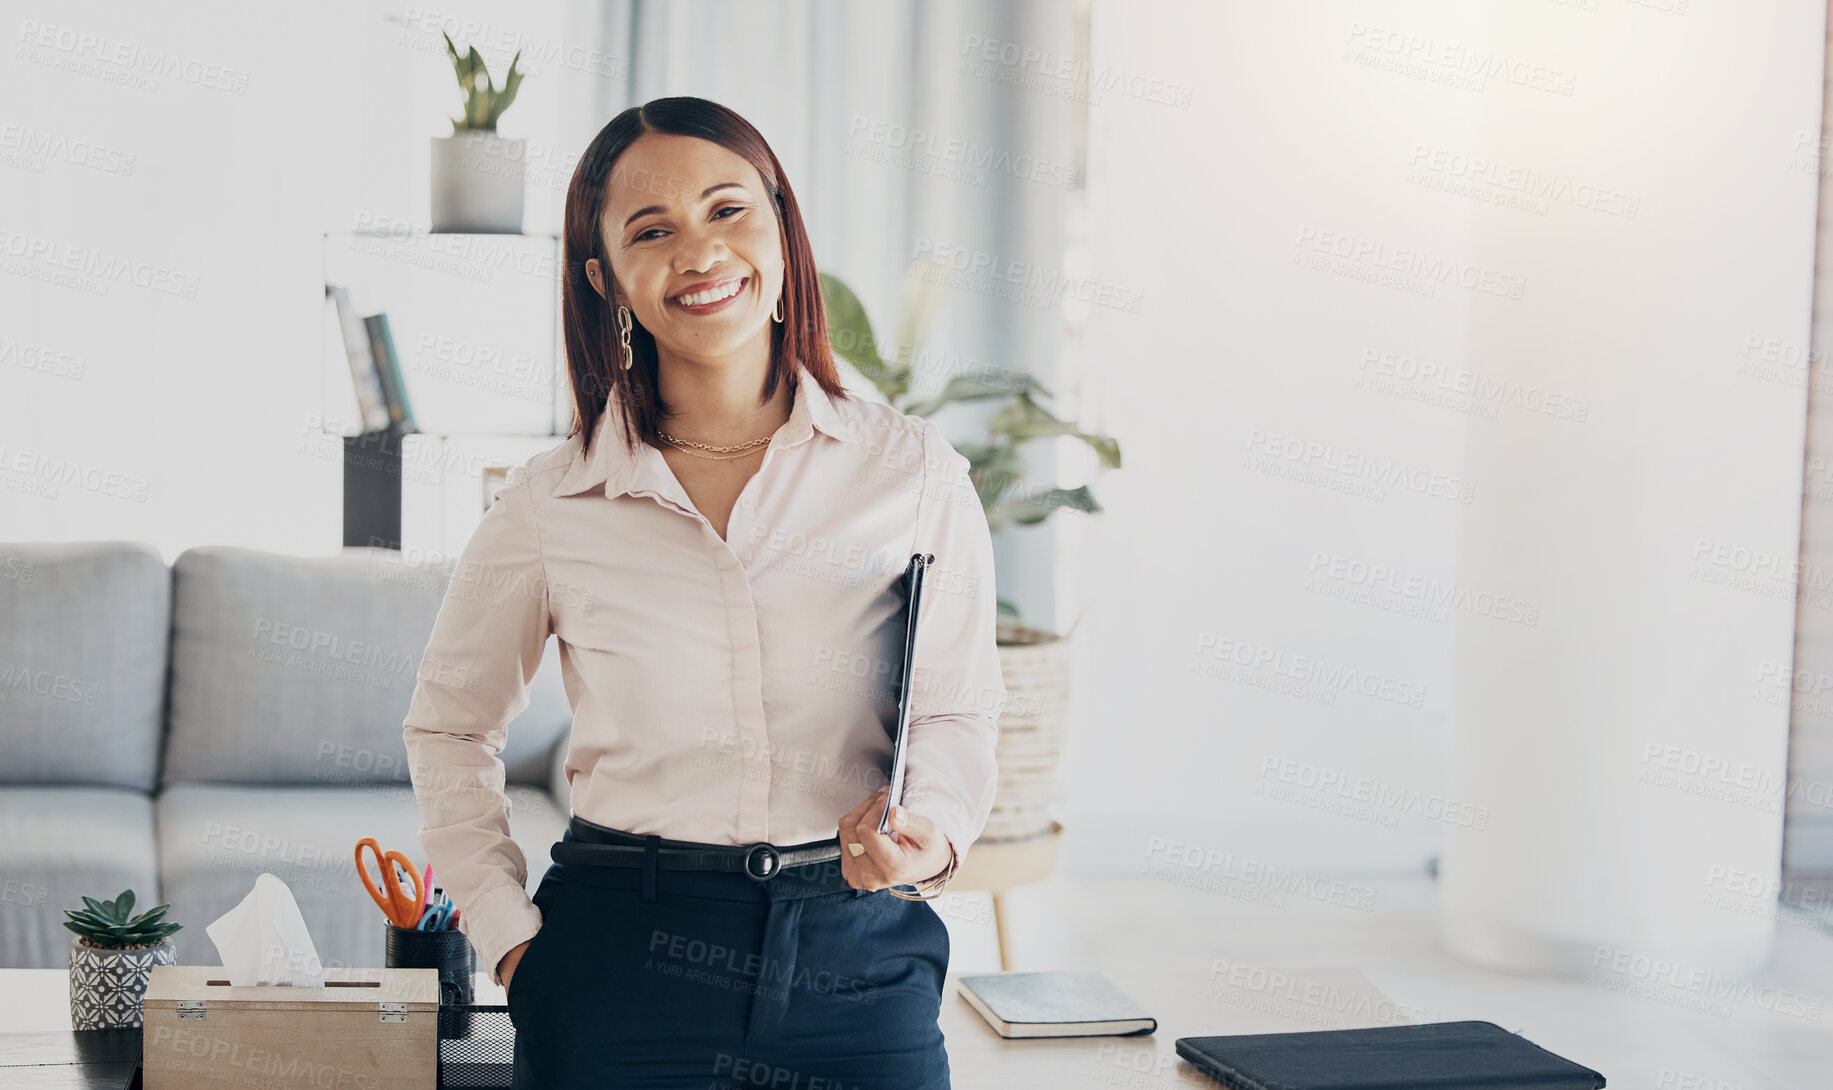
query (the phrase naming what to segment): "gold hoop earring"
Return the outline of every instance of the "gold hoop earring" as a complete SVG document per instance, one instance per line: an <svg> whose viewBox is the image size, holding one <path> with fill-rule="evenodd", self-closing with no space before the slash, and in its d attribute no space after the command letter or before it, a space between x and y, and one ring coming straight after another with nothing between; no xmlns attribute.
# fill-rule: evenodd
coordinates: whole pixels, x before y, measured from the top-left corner
<svg viewBox="0 0 1833 1090"><path fill-rule="evenodd" d="M784 304L782 295L779 295L778 299L772 313L772 317L773 321L780 324L783 320L784 316L782 312Z"/></svg>
<svg viewBox="0 0 1833 1090"><path fill-rule="evenodd" d="M630 340L632 325L631 311L626 307L621 305L617 307L617 323L619 331L619 338L623 359L623 366L626 371L630 370L633 364L633 355Z"/></svg>

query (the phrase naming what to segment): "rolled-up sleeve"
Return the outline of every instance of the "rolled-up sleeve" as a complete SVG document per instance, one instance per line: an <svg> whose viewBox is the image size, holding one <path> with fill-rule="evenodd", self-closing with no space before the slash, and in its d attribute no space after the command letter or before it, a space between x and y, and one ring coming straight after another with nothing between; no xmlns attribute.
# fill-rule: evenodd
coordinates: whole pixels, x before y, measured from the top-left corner
<svg viewBox="0 0 1833 1090"><path fill-rule="evenodd" d="M525 467L513 467L460 555L432 629L403 728L415 793L424 821L418 835L437 878L460 911L459 922L493 981L502 956L540 930L543 917L526 892L527 861L511 836L504 766L499 756L507 740L507 724L529 704L528 687L540 665L552 624L539 533Z"/></svg>
<svg viewBox="0 0 1833 1090"><path fill-rule="evenodd" d="M936 556L925 580L918 621L904 805L937 823L961 860L986 824L998 783L995 756L998 719L1006 698L996 639L997 610L991 539L986 517L969 475L969 462L926 420L924 485L919 503L916 549Z"/></svg>

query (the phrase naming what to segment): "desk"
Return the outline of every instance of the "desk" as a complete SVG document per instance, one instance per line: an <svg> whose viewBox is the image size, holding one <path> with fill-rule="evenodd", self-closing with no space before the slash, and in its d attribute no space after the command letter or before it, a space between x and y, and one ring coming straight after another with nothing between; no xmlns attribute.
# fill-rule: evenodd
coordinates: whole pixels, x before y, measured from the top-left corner
<svg viewBox="0 0 1833 1090"><path fill-rule="evenodd" d="M92 1031L77 1038L71 1032L67 970L31 969L0 969L0 1086L52 1090L118 1088L137 1085L137 1030ZM124 1062L120 1043L129 1041L136 1047L133 1062Z"/></svg>
<svg viewBox="0 0 1833 1090"><path fill-rule="evenodd" d="M1414 1020L1354 969L1237 967L1211 980L1208 966L1194 966L1183 972L1109 970L1106 975L1159 1021L1157 1030L1150 1036L1009 1040L1000 1037L956 991L957 973L948 976L940 1022L947 1041L954 1090L1001 1090L1015 1086L1100 1087L1104 1090L1219 1086L1176 1055L1176 1037L1337 1029L1408 1023Z"/></svg>
<svg viewBox="0 0 1833 1090"><path fill-rule="evenodd" d="M1016 1040L1001 1039L956 991L957 973L948 975L940 1021L948 1045L954 1090L1008 1090L1014 1086L1099 1087L1109 1090L1154 1090L1161 1087L1203 1088L1217 1085L1175 1055L1176 1037L1350 1028L1412 1022L1411 1018L1354 969L1235 967L1212 978L1210 967L1198 965L1182 972L1109 970L1108 976L1159 1020L1152 1036ZM67 971L44 969L0 969L0 1033L69 1030ZM474 1000L481 1004L502 1003L502 991L479 973Z"/></svg>

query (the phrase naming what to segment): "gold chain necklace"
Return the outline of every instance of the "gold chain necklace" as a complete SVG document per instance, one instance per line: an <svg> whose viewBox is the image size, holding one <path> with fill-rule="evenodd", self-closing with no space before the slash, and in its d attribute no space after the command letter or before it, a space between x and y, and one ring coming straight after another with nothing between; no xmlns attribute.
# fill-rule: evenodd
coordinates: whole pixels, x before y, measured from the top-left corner
<svg viewBox="0 0 1833 1090"><path fill-rule="evenodd" d="M768 443L773 436L769 435L745 443L731 446L721 446L697 443L678 439L669 435L665 432L658 431L659 436L686 454L710 460L733 460L745 457L754 452L759 445ZM719 454L698 453L698 451L713 451Z"/></svg>

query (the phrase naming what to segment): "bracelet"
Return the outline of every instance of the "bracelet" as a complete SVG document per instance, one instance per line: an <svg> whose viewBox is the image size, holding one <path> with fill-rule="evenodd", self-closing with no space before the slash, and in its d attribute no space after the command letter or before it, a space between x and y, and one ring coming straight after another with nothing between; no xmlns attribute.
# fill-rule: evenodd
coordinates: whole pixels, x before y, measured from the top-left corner
<svg viewBox="0 0 1833 1090"><path fill-rule="evenodd" d="M943 871L932 877L913 884L913 888L929 896L903 893L894 888L887 888L885 892L899 899L918 901L936 899L944 891L947 884L953 879L959 868L960 860L951 843L951 859L949 864Z"/></svg>

